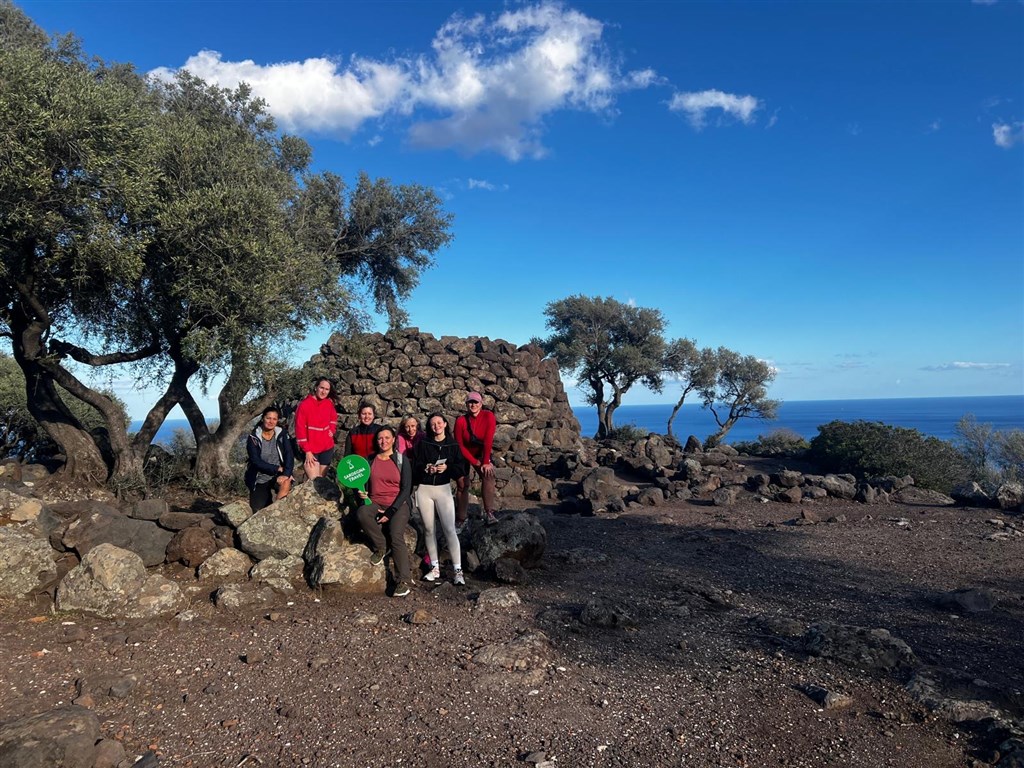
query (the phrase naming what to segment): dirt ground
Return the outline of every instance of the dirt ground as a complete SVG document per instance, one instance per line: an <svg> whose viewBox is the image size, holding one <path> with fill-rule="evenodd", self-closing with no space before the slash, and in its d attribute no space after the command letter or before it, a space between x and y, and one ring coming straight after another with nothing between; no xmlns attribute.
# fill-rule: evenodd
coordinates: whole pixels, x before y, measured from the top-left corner
<svg viewBox="0 0 1024 768"><path fill-rule="evenodd" d="M125 698L98 697L92 704L106 736L120 739L131 756L153 749L168 766L506 766L528 762L554 766L892 766L941 768L986 765L1000 757L970 732L932 714L909 696L899 675L874 674L808 656L795 644L764 630L756 615L792 620L802 627L820 621L885 628L907 642L923 663L961 672L1015 718L1024 714L1024 601L1024 537L992 542L994 510L864 505L828 500L808 505L745 502L729 508L688 501L633 509L617 516L580 517L541 513L549 539L542 565L515 587L522 604L478 609L475 597L498 584L471 578L467 587L421 585L405 598L317 594L304 587L267 605L234 613L214 609L205 590L195 591L195 620L128 624L75 615L53 615L27 602L0 607L0 720L54 708L76 698L76 680L101 673L138 677ZM1001 599L995 610L968 616L936 607L936 597L960 587L986 587ZM810 683L853 697L849 706L825 710L800 689ZM504 669L484 649L530 648L517 669ZM613 626L592 626L579 619L587 603L604 606ZM789 525L803 508L840 522ZM419 608L424 624L405 620Z"/></svg>

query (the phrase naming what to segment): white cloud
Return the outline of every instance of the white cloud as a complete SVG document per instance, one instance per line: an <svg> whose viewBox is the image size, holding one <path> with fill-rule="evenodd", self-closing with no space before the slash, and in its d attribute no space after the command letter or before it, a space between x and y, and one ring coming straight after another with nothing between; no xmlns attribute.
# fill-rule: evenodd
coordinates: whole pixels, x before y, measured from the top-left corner
<svg viewBox="0 0 1024 768"><path fill-rule="evenodd" d="M999 0L971 0L972 4L978 5L982 5L986 6L995 5Z"/></svg>
<svg viewBox="0 0 1024 768"><path fill-rule="evenodd" d="M499 188L494 184L488 181L469 178L467 181L467 186L469 190L478 189L489 191L495 191Z"/></svg>
<svg viewBox="0 0 1024 768"><path fill-rule="evenodd" d="M941 119L935 119L927 126L926 133L935 133L941 130L942 124Z"/></svg>
<svg viewBox="0 0 1024 768"><path fill-rule="evenodd" d="M1020 143L1024 143L1024 122L1013 122L1011 123L994 123L992 127L994 140L997 146L1004 148L1010 148L1016 144Z"/></svg>
<svg viewBox="0 0 1024 768"><path fill-rule="evenodd" d="M932 371L978 370L993 370L1004 369L1012 367L1010 363L999 363L967 362L956 361L948 363L923 367L921 370Z"/></svg>
<svg viewBox="0 0 1024 768"><path fill-rule="evenodd" d="M252 61L228 62L216 51L203 51L188 59L182 68L225 88L247 81L286 130L315 132L348 138L368 122L397 115L411 119L407 137L415 145L434 148L456 148L468 153L495 151L512 160L545 155L542 139L545 117L565 109L610 113L617 94L629 89L646 88L659 81L651 69L622 73L602 42L603 23L554 2L543 2L494 15L453 16L435 33L430 52L385 62L357 56L345 61L322 58L262 65ZM173 71L164 67L152 73L159 77L172 77ZM421 109L438 116L428 119L416 119Z"/></svg>
<svg viewBox="0 0 1024 768"><path fill-rule="evenodd" d="M699 92L676 93L668 104L670 110L684 112L695 129L704 127L708 111L717 109L747 124L752 123L754 114L762 105L758 99L750 95L739 96L712 89Z"/></svg>

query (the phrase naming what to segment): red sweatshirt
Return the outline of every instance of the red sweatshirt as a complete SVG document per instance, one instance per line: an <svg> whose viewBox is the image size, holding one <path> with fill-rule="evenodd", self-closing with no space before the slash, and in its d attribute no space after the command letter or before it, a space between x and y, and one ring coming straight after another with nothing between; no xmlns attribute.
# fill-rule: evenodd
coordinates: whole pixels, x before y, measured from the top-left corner
<svg viewBox="0 0 1024 768"><path fill-rule="evenodd" d="M492 411L482 409L476 417L471 417L467 414L458 417L455 424L454 436L460 447L464 456L470 465L477 466L491 462L492 447L496 428L496 418ZM476 438L482 441L483 445L471 441L469 435L469 429Z"/></svg>
<svg viewBox="0 0 1024 768"><path fill-rule="evenodd" d="M319 400L311 393L298 406L295 418L295 434L299 449L305 452L320 453L334 448L334 439L337 423L337 413L333 402L330 398Z"/></svg>

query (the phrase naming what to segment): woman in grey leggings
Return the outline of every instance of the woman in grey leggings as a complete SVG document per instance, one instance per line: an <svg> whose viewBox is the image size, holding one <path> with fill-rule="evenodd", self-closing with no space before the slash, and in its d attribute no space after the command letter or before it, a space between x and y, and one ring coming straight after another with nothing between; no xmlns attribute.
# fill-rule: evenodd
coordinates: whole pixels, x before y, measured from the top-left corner
<svg viewBox="0 0 1024 768"><path fill-rule="evenodd" d="M426 545L432 567L423 579L433 582L440 578L436 536L435 517L439 520L447 542L454 569L454 584L465 585L461 564L461 549L455 525L455 503L450 482L465 475L466 467L458 444L451 435L447 422L441 414L435 413L428 417L427 434L412 451L413 482L417 485L415 496L425 530Z"/></svg>

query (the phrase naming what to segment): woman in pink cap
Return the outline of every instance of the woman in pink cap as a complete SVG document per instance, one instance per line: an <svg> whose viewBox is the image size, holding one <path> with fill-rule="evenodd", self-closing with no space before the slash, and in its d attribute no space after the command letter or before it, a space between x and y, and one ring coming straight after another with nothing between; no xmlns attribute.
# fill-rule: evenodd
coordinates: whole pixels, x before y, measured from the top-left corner
<svg viewBox="0 0 1024 768"><path fill-rule="evenodd" d="M466 399L467 412L456 420L454 436L467 462L480 478L485 519L488 525L496 523L497 519L494 512L496 491L494 467L492 461L493 442L496 429L496 420L493 411L483 409L483 396L477 392L470 392ZM470 472L457 480L457 498L456 521L458 532L463 530L467 518Z"/></svg>

